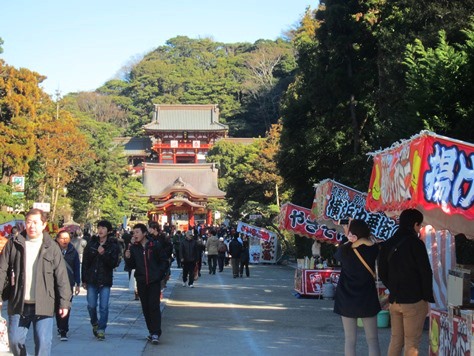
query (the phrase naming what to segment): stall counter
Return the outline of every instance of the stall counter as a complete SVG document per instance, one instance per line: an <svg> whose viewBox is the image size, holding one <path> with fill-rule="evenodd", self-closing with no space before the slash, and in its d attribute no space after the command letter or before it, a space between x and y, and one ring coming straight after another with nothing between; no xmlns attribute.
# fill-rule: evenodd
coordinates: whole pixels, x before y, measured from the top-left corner
<svg viewBox="0 0 474 356"><path fill-rule="evenodd" d="M295 291L304 296L316 296L320 297L323 296L323 284L327 283L331 283L336 288L339 278L340 274L340 270L332 269L305 269L297 268L295 271L295 285L294 287Z"/></svg>
<svg viewBox="0 0 474 356"><path fill-rule="evenodd" d="M474 333L473 310L461 310L460 315L452 315L447 311L432 309L430 313L429 351L429 356L460 355L471 355L471 350L474 349L474 339L472 336Z"/></svg>

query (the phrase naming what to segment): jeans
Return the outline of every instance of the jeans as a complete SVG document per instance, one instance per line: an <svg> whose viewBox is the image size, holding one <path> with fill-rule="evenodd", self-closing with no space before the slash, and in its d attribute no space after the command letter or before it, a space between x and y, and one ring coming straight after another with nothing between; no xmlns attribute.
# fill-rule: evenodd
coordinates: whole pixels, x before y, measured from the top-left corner
<svg viewBox="0 0 474 356"><path fill-rule="evenodd" d="M388 351L388 356L397 356L401 355L402 348L404 347L404 355L408 356L418 355L418 348L422 335L424 322L428 313L428 302L422 300L416 303L401 304L395 303L391 303L389 308L391 320L391 338Z"/></svg>
<svg viewBox="0 0 474 356"><path fill-rule="evenodd" d="M91 320L91 324L94 325L98 324L98 331L105 331L107 326L109 309L110 286L99 286L88 284L87 287L87 297L88 309ZM99 299L99 312L100 316L98 319L97 312L97 303Z"/></svg>
<svg viewBox="0 0 474 356"><path fill-rule="evenodd" d="M217 255L208 255L208 262L209 272L215 274L217 266Z"/></svg>
<svg viewBox="0 0 474 356"><path fill-rule="evenodd" d="M53 317L45 316L35 316L35 304L24 304L24 308L23 315L18 314L10 315L9 320L8 332L9 338L10 348L14 356L26 356L27 354L25 342L30 325L33 324L35 347L35 355L42 356L47 356L51 354L53 321Z"/></svg>
<svg viewBox="0 0 474 356"><path fill-rule="evenodd" d="M381 354L378 339L377 320L377 316L373 316L375 317L362 318L366 339L368 346L369 356L380 356ZM345 339L345 356L356 356L357 325L357 318L352 318L341 316L343 324Z"/></svg>

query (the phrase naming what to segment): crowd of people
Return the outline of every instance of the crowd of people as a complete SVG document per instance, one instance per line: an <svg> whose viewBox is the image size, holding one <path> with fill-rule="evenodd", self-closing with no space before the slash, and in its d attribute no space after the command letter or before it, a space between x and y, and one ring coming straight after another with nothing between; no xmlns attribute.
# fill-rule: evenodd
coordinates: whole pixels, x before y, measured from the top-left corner
<svg viewBox="0 0 474 356"><path fill-rule="evenodd" d="M123 259L125 268L136 281L136 295L140 302L148 331L147 340L158 345L162 333L160 299L171 272L171 265L174 261L182 271L182 286L193 288L195 280L201 276L202 265L207 265L210 276L223 271L226 265L231 264L233 278L249 276L249 242L247 237L236 232L235 228L202 226L190 229L183 233L166 225L162 228L157 222L152 221L147 225L140 223L134 225L131 231L116 231L108 220L100 220L96 226L96 234L91 236L77 232L73 234L64 229L60 230L53 240L46 231L47 215L39 209L32 209L25 215L25 230L21 232L15 227L9 237L0 240L0 284L3 288L2 301L8 300L8 335L12 355L26 355L26 339L29 328L34 327L35 354L51 355L53 322L56 318L57 332L62 341L68 341L69 321L73 297L79 294L81 286L87 292L87 304L92 332L97 340L104 341L108 321L110 290L113 284L113 275ZM377 333L377 318L380 308L376 286L375 264L377 260L380 279L390 291L389 297L392 332L388 355L400 355L403 348L406 355L417 355L424 323L430 303L434 302L432 280L432 272L425 246L419 235L424 215L416 209L406 209L399 216L399 228L393 237L384 243L378 244L371 238L369 226L362 220L351 220L344 228L347 242L339 246L334 257L341 263L341 273L335 295L334 312L341 316L345 337L345 355L355 355L358 317L362 319L370 355L381 355Z"/></svg>
<svg viewBox="0 0 474 356"><path fill-rule="evenodd" d="M67 341L73 297L78 295L82 287L86 292L87 306L93 335L100 341L105 341L109 310L109 302L114 273L124 259L124 268L135 281L135 296L140 302L148 331L147 340L157 345L162 334L160 300L171 272L171 264L176 261L178 268L182 268L183 286L194 287L194 281L201 276L201 267L207 264L210 274L223 271L225 265L232 264L233 278L242 277L244 271L249 278L249 243L245 236L240 236L235 230L222 227L198 226L183 233L172 228L167 224L162 228L157 222L151 221L147 226L141 223L134 225L131 231L115 229L109 221L103 220L96 223L96 234L83 233L79 228L72 231L64 228L59 230L54 238L47 233L47 214L38 209L32 209L25 215L25 230L20 232L18 227L13 227L10 236L0 239L0 285L5 285L1 299L8 302L8 333L11 352L15 355L26 355L26 339L29 329L33 326L35 337L35 354L47 355L51 354L53 324L56 319L57 334L61 341Z"/></svg>

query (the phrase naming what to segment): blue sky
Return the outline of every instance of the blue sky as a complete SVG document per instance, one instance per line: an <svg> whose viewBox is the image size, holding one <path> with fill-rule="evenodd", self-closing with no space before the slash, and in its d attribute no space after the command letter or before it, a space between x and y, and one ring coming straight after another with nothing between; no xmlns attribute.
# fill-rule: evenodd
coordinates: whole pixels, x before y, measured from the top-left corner
<svg viewBox="0 0 474 356"><path fill-rule="evenodd" d="M24 67L48 77L42 85L47 93L53 94L58 88L64 96L68 92L93 90L117 75L121 68L148 52L164 44L169 39L180 35L192 38L212 37L216 41L229 43L240 42L254 42L259 39L269 39L274 40L284 32L298 23L307 6L316 8L318 0L241 0L237 1L219 0L86 0L6 0L1 5L0 37L4 40L3 52L0 56L7 64L18 68Z"/></svg>

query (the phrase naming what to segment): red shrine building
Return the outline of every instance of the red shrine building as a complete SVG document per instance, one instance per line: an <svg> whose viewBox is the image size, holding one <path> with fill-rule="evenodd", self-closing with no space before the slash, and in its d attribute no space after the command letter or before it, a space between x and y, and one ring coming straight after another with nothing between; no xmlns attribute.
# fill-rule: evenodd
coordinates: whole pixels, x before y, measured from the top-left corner
<svg viewBox="0 0 474 356"><path fill-rule="evenodd" d="M213 223L213 211L207 208L209 198L223 199L226 193L219 189L217 183L218 171L214 163L206 163L205 158L209 150L216 141L227 137L228 126L219 122L219 110L217 105L166 105L156 104L151 122L143 126L145 133L145 137L126 138L118 138L116 142L123 145L129 161L135 171L142 174L144 186L149 199L154 205L154 209L149 212L149 219L161 223L166 222L181 229L203 223L209 225ZM188 226L177 226L184 221Z"/></svg>

